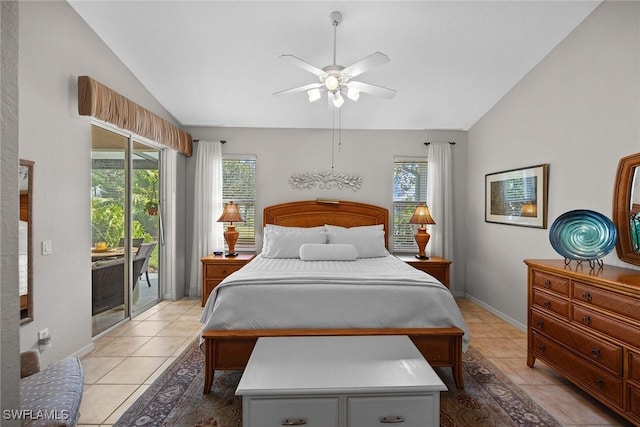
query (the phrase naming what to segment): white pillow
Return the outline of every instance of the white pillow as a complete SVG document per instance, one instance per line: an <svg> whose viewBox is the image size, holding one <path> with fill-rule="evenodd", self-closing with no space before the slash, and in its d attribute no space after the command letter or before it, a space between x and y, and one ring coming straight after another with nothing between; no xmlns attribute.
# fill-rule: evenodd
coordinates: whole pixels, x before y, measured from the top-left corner
<svg viewBox="0 0 640 427"><path fill-rule="evenodd" d="M351 244L355 246L358 252L358 258L366 258L383 257L388 255L385 245L384 233L384 229L383 225L364 226L348 228L330 225L324 225L327 230L327 243L332 244Z"/></svg>
<svg viewBox="0 0 640 427"><path fill-rule="evenodd" d="M299 258L300 247L306 243L312 243L325 244L327 240L327 236L325 232L285 232L271 231L263 235L263 243L262 256L265 258Z"/></svg>
<svg viewBox="0 0 640 427"><path fill-rule="evenodd" d="M264 228L264 235L275 231L280 232L324 232L326 231L324 226L308 227L296 227L284 226L272 224L267 224Z"/></svg>
<svg viewBox="0 0 640 427"><path fill-rule="evenodd" d="M327 244L305 243L300 247L299 254L301 259L305 261L321 261L325 260L330 261L353 261L357 259L358 255L358 251L354 245L342 244Z"/></svg>

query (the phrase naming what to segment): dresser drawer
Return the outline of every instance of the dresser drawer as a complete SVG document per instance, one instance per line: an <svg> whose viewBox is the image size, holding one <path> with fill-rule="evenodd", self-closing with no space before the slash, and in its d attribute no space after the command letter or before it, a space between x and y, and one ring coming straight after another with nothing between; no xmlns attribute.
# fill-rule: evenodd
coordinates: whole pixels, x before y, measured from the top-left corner
<svg viewBox="0 0 640 427"><path fill-rule="evenodd" d="M630 386L628 388L629 397L628 395L629 401L629 410L632 414L640 419L640 390Z"/></svg>
<svg viewBox="0 0 640 427"><path fill-rule="evenodd" d="M610 370L617 375L622 375L623 350L621 346L614 345L608 342L585 334L568 325L534 311L532 311L532 327L559 342L564 344L593 362L598 364Z"/></svg>
<svg viewBox="0 0 640 427"><path fill-rule="evenodd" d="M574 303L572 313L572 320L614 338L633 345L637 345L640 334L640 328L628 324L581 306Z"/></svg>
<svg viewBox="0 0 640 427"><path fill-rule="evenodd" d="M240 264L232 264L227 264L222 265L218 264L207 264L205 267L205 279L215 279L219 280L223 279L232 273L240 269L244 265Z"/></svg>
<svg viewBox="0 0 640 427"><path fill-rule="evenodd" d="M532 274L533 276L533 286L542 288L555 293L565 296L569 296L569 279L564 277L558 276L548 273L536 270L533 270Z"/></svg>
<svg viewBox="0 0 640 427"><path fill-rule="evenodd" d="M423 427L429 425L438 425L439 415L439 391L432 394L417 396L371 397L353 397L348 399L347 407L349 423L349 427L367 427L391 424L407 427Z"/></svg>
<svg viewBox="0 0 640 427"><path fill-rule="evenodd" d="M586 284L578 282L574 282L573 289L573 298L587 304L607 310L630 318L634 320L640 320L640 300L629 296L605 290Z"/></svg>
<svg viewBox="0 0 640 427"><path fill-rule="evenodd" d="M595 397L603 399L621 408L623 404L623 381L575 355L563 347L536 333L533 336L533 351L535 356L546 362L551 366L571 379L582 387L590 391Z"/></svg>
<svg viewBox="0 0 640 427"><path fill-rule="evenodd" d="M533 304L539 308L553 312L559 315L568 320L569 318L569 301L561 298L555 297L552 294L535 289L533 291Z"/></svg>
<svg viewBox="0 0 640 427"><path fill-rule="evenodd" d="M339 402L337 397L329 397L323 398L251 398L243 400L243 404L246 408L243 413L248 419L244 422L244 426L259 427L281 427L285 425L302 425L306 427L339 427Z"/></svg>
<svg viewBox="0 0 640 427"><path fill-rule="evenodd" d="M629 380L636 382L640 388L640 354L638 354L633 352L629 352L629 374L628 376Z"/></svg>

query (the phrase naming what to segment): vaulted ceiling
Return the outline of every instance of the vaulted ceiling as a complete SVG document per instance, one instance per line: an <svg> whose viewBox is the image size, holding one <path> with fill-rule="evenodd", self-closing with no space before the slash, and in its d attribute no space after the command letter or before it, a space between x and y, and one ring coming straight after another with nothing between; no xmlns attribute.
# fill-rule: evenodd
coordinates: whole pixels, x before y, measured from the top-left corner
<svg viewBox="0 0 640 427"><path fill-rule="evenodd" d="M357 80L398 90L394 98L386 99L363 94L357 103L346 99L341 112L342 127L354 129L468 129L478 120L598 6L599 1L209 1L73 1L69 3L140 81L183 126L203 126L302 128L331 128L334 117L325 99L310 104L305 92L283 97L274 97L273 92L318 81L316 76L281 59L281 54L292 54L320 68L333 63L333 29L328 15L334 11L342 12L343 21L337 28L337 63L345 67L376 51L386 54L391 61L358 76Z"/></svg>

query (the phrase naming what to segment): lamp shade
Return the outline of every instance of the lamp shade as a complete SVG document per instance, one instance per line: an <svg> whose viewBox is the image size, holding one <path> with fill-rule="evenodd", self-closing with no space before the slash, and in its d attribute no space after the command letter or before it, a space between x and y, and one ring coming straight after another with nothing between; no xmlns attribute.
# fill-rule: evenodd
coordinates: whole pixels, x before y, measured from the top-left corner
<svg viewBox="0 0 640 427"><path fill-rule="evenodd" d="M523 204L522 207L521 211L520 216L527 217L537 217L537 204L534 202L530 202L530 201Z"/></svg>
<svg viewBox="0 0 640 427"><path fill-rule="evenodd" d="M241 216L238 209L237 205L232 201L225 205L223 212L217 222L240 222L244 221Z"/></svg>
<svg viewBox="0 0 640 427"><path fill-rule="evenodd" d="M420 205L416 207L416 208L414 213L408 223L415 224L422 224L420 225L429 224L435 224L435 222L431 216L428 207L424 205Z"/></svg>

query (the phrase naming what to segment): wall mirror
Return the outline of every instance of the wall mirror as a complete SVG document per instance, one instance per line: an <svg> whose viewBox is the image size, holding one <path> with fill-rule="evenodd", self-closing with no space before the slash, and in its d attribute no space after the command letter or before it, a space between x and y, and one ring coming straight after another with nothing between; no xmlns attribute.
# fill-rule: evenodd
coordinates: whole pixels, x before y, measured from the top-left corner
<svg viewBox="0 0 640 427"><path fill-rule="evenodd" d="M19 164L19 287L20 315L21 325L33 321L33 298L32 275L33 252L32 237L32 212L33 174L34 162L20 159Z"/></svg>
<svg viewBox="0 0 640 427"><path fill-rule="evenodd" d="M614 189L613 210L613 220L618 230L618 240L616 246L618 256L621 260L634 265L640 265L640 153L636 153L622 158L619 162Z"/></svg>

